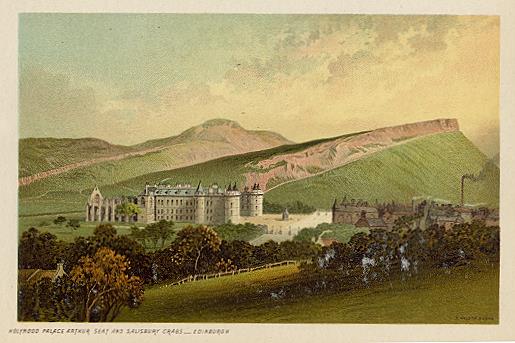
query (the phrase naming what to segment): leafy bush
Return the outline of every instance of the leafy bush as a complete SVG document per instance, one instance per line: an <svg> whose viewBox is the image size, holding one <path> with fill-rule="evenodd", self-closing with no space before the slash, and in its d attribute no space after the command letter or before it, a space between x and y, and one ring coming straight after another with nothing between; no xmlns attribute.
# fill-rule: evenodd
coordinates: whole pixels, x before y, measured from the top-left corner
<svg viewBox="0 0 515 343"><path fill-rule="evenodd" d="M66 225L68 227L75 230L79 228L80 227L80 223L78 219L69 219Z"/></svg>
<svg viewBox="0 0 515 343"><path fill-rule="evenodd" d="M57 218L53 220L54 224L59 225L60 225L66 222L66 218L63 216L57 216L59 217L55 217Z"/></svg>
<svg viewBox="0 0 515 343"><path fill-rule="evenodd" d="M263 201L263 212L268 213L282 213L287 208L289 213L305 214L309 214L315 212L316 208L312 206L305 204L300 201L290 202L292 203L280 204L272 203L265 199Z"/></svg>
<svg viewBox="0 0 515 343"><path fill-rule="evenodd" d="M236 224L228 223L220 225L213 227L221 239L228 241L238 240L245 241L249 241L253 239L258 237L266 232L264 227L247 222L243 224Z"/></svg>

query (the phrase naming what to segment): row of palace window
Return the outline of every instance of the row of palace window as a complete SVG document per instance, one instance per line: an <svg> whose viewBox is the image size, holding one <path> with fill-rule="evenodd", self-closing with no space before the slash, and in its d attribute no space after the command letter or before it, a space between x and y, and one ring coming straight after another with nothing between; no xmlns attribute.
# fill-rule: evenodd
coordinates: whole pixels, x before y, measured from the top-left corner
<svg viewBox="0 0 515 343"><path fill-rule="evenodd" d="M164 216L158 215L157 218L157 220L163 220L161 219L170 220L180 221L187 220L191 221L193 220L193 216L176 216L178 215L172 216ZM175 216L175 220L174 218Z"/></svg>
<svg viewBox="0 0 515 343"><path fill-rule="evenodd" d="M179 206L184 204L185 206L193 206L198 204L198 201L184 201L184 203L182 199L175 199L175 205L174 203L174 199L157 199L157 205L166 206ZM205 205L209 207L214 205L212 200L207 200ZM232 202L231 205L232 207Z"/></svg>
<svg viewBox="0 0 515 343"><path fill-rule="evenodd" d="M157 203L158 205L167 206L173 206L174 204L174 199L166 199L157 199ZM183 200L181 199L175 199L175 206L183 205ZM193 206L195 202L191 201L185 201L184 204L186 206Z"/></svg>
<svg viewBox="0 0 515 343"><path fill-rule="evenodd" d="M174 214L174 209L157 209L157 214ZM192 209L176 209L175 213L177 214L188 213L194 213L194 210Z"/></svg>
<svg viewBox="0 0 515 343"><path fill-rule="evenodd" d="M163 206L173 206L174 204L174 199L157 199L157 204ZM196 202L192 201L185 201L184 204L186 206L193 206L197 204ZM183 200L181 199L175 199L175 206L183 205ZM209 207L214 205L212 200L207 200L205 205ZM251 202L249 201L244 201L242 205L245 209L245 203L247 204ZM256 199L254 203L258 203L258 199ZM233 204L231 201L230 205L232 208ZM141 204L144 204L143 200Z"/></svg>

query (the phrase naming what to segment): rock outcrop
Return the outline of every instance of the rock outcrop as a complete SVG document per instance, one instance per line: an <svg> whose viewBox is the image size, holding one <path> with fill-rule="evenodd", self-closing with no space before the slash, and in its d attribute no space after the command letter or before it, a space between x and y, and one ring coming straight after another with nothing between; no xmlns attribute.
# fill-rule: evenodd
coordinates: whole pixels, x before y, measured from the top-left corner
<svg viewBox="0 0 515 343"><path fill-rule="evenodd" d="M374 153L405 142L422 137L439 133L460 131L457 119L438 119L434 120L382 128L354 135L338 137L332 140L322 142L316 145L308 147L304 150L293 153L277 155L250 165L255 172L246 174L247 184L258 183L267 190L284 183L316 175L360 159Z"/></svg>

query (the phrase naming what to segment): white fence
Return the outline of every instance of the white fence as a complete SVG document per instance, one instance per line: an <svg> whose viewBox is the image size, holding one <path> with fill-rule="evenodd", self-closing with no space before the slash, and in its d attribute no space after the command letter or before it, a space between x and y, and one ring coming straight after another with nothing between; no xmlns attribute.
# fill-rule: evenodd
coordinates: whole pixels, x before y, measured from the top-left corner
<svg viewBox="0 0 515 343"><path fill-rule="evenodd" d="M282 262L271 263L255 267L238 269L239 270L234 270L216 273L195 275L191 275L187 277L176 282L170 283L161 287L166 287L178 285L185 283L209 279L222 277L224 276L235 275L249 272L264 269L268 269L281 266L293 264L295 265L299 265L300 261L291 260L281 261Z"/></svg>

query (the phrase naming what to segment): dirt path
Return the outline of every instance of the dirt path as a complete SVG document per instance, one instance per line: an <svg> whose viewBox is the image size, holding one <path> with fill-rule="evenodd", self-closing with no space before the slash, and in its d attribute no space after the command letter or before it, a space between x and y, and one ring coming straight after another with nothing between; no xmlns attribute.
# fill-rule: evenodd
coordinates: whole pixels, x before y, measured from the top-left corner
<svg viewBox="0 0 515 343"><path fill-rule="evenodd" d="M75 169L89 166L91 165L109 161L114 161L124 159L129 157L146 155L145 154L166 149L162 146L158 146L160 147L156 147L143 150L115 155L97 158L78 162L70 164L57 168L37 173L32 175L19 178L19 186L25 186L30 184L33 182L52 176L58 175L69 171Z"/></svg>

